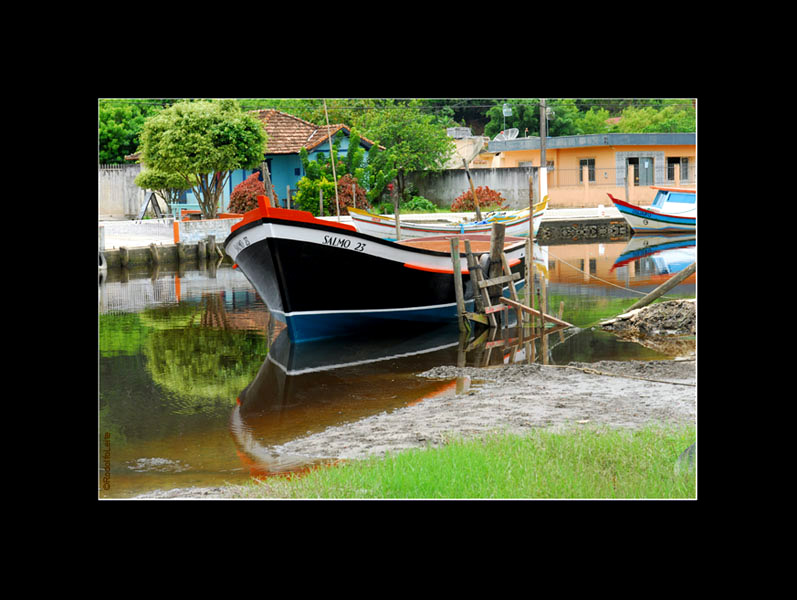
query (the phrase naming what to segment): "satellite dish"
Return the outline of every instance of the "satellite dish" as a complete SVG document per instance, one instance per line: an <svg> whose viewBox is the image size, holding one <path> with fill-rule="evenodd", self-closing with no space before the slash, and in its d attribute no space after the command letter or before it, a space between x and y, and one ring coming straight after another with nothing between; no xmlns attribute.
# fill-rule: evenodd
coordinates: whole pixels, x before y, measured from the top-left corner
<svg viewBox="0 0 797 600"><path fill-rule="evenodd" d="M514 139L518 136L519 132L519 128L512 128L510 129L509 129L504 132L506 140L510 140Z"/></svg>
<svg viewBox="0 0 797 600"><path fill-rule="evenodd" d="M496 135L493 139L493 141L502 141L506 139L507 139L504 131L501 131L500 133Z"/></svg>

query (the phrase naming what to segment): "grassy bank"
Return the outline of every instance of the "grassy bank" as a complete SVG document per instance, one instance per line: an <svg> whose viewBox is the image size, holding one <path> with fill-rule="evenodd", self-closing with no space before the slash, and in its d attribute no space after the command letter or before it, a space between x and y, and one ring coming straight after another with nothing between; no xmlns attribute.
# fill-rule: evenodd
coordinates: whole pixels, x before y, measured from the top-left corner
<svg viewBox="0 0 797 600"><path fill-rule="evenodd" d="M408 450L401 453L319 469L301 477L268 479L239 488L239 497L260 498L394 499L478 498L577 499L631 498L648 499L696 498L696 477L694 471L675 474L674 466L680 453L695 440L695 427L672 429L652 426L640 431L585 428L560 433L536 429L526 436L498 434L470 440L454 439L441 448Z"/></svg>

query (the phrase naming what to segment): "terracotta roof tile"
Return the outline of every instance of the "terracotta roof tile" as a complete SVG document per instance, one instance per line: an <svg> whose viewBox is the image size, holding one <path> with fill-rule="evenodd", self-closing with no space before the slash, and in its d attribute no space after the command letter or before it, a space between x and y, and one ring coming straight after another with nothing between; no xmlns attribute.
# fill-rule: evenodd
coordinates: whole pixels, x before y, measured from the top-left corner
<svg viewBox="0 0 797 600"><path fill-rule="evenodd" d="M273 109L261 109L250 113L256 118L263 122L268 137L267 146L267 154L295 154L303 147L311 150L325 142L330 132L333 137L341 128L350 134L351 130L348 126L341 124L330 124L328 133L327 126L319 126L289 114ZM360 140L370 147L375 143L362 136Z"/></svg>

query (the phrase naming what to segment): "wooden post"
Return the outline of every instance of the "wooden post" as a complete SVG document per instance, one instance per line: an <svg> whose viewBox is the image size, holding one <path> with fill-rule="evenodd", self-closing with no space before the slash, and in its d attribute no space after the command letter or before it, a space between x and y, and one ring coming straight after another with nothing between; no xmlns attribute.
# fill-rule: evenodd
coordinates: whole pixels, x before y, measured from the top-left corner
<svg viewBox="0 0 797 600"><path fill-rule="evenodd" d="M461 266L459 248L459 238L452 237L450 241L455 293L457 305L457 312L459 329L460 333L466 331L465 320L465 309L464 296L462 282Z"/></svg>
<svg viewBox="0 0 797 600"><path fill-rule="evenodd" d="M286 185L286 207L287 209L291 209L290 185Z"/></svg>
<svg viewBox="0 0 797 600"><path fill-rule="evenodd" d="M623 312L628 312L646 306L696 272L696 261L675 275L645 296Z"/></svg>
<svg viewBox="0 0 797 600"><path fill-rule="evenodd" d="M198 240L197 245L197 252L198 260L202 263L207 257L206 244L204 240Z"/></svg>
<svg viewBox="0 0 797 600"><path fill-rule="evenodd" d="M469 167L465 159L463 157L463 162L464 166L473 196L477 220L481 222L482 218L477 196L472 178L470 172Z"/></svg>
<svg viewBox="0 0 797 600"><path fill-rule="evenodd" d="M399 200L397 188L398 187L394 187L391 191L391 195L393 200L394 208L394 214L396 225L396 241L401 240L400 223L400 217Z"/></svg>
<svg viewBox="0 0 797 600"><path fill-rule="evenodd" d="M542 327L543 333L545 328L545 316L548 311L547 294L547 281L542 273L540 275L540 284L541 298L540 303L539 310L541 314L542 323Z"/></svg>
<svg viewBox="0 0 797 600"><path fill-rule="evenodd" d="M336 170L331 137L331 131L325 98L323 102L328 134L328 142L330 153L330 157L333 174L333 180L335 187L335 195L338 221L340 221L339 194L338 196L337 183Z"/></svg>
<svg viewBox="0 0 797 600"><path fill-rule="evenodd" d="M176 243L178 263L178 267L186 262L186 252L185 247L183 242L178 242Z"/></svg>
<svg viewBox="0 0 797 600"><path fill-rule="evenodd" d="M160 259L158 249L156 243L152 243L149 245L152 261L154 265L160 265Z"/></svg>
<svg viewBox="0 0 797 600"><path fill-rule="evenodd" d="M274 191L266 161L262 161L261 167L263 178L264 187L266 194L270 201L272 200L274 195Z"/></svg>
<svg viewBox="0 0 797 600"><path fill-rule="evenodd" d="M127 268L129 263L129 251L127 247L121 246L119 249L120 263L123 268Z"/></svg>
<svg viewBox="0 0 797 600"><path fill-rule="evenodd" d="M502 269L501 255L504 249L505 230L506 226L502 223L493 223L491 232L490 253L490 264L488 278L491 279L501 275ZM491 286L488 290L492 303L501 295L501 285Z"/></svg>
<svg viewBox="0 0 797 600"><path fill-rule="evenodd" d="M469 239L465 240L464 243L471 284L474 295L474 306L477 312L482 313L484 312L484 306L482 296L480 292L476 270L478 266L476 259L472 253Z"/></svg>
<svg viewBox="0 0 797 600"><path fill-rule="evenodd" d="M216 255L216 244L214 235L208 235L207 238L207 242L208 254L211 259L215 259Z"/></svg>

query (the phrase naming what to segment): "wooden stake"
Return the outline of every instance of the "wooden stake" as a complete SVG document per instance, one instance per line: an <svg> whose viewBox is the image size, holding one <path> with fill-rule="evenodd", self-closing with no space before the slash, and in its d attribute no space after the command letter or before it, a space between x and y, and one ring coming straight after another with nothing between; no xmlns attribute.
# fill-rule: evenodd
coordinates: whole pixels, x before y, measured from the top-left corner
<svg viewBox="0 0 797 600"><path fill-rule="evenodd" d="M662 284L623 312L626 312L646 306L670 290L691 275L696 272L696 261L681 271Z"/></svg>
<svg viewBox="0 0 797 600"><path fill-rule="evenodd" d="M499 301L513 308L519 308L524 311L537 316L540 316L540 312L535 309L531 308L509 298L501 297ZM562 326L573 327L573 325L546 313L545 319Z"/></svg>
<svg viewBox="0 0 797 600"><path fill-rule="evenodd" d="M160 265L160 259L158 249L156 243L152 243L149 245L152 261L154 265Z"/></svg>
<svg viewBox="0 0 797 600"><path fill-rule="evenodd" d="M477 221L481 221L482 219L480 208L478 202L477 196L472 178L470 172L468 164L463 157L463 162L464 166L471 189L474 201Z"/></svg>
<svg viewBox="0 0 797 600"><path fill-rule="evenodd" d="M457 313L459 329L460 333L466 331L466 327L464 318L465 310L464 296L462 283L461 266L459 250L459 242L458 238L452 237L450 241L454 283L457 306Z"/></svg>
<svg viewBox="0 0 797 600"><path fill-rule="evenodd" d="M337 186L337 181L334 157L331 139L331 132L328 115L326 103L325 98L323 101L327 127L328 131L328 141L330 153L330 158L332 166L333 176L333 181L335 185L335 193L337 212L338 221L340 221L340 213L339 200Z"/></svg>
<svg viewBox="0 0 797 600"><path fill-rule="evenodd" d="M491 232L490 251L490 264L488 278L492 279L500 276L502 269L501 256L503 253L506 226L502 223L493 223ZM489 289L489 294L492 302L501 295L501 286L496 286Z"/></svg>
<svg viewBox="0 0 797 600"><path fill-rule="evenodd" d="M477 312L484 312L484 306L481 292L480 291L476 269L478 269L477 262L471 251L470 241L465 239L464 243L471 284L474 295L474 304Z"/></svg>

